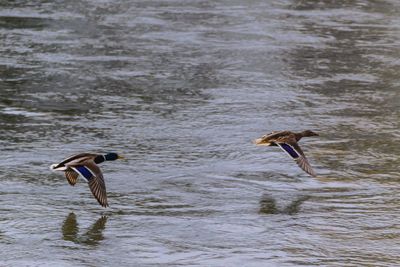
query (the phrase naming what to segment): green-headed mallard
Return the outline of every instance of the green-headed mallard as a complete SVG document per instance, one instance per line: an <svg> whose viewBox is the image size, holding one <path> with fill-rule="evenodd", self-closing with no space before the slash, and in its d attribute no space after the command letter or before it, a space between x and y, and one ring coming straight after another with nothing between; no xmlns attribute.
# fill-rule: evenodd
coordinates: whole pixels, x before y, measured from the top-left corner
<svg viewBox="0 0 400 267"><path fill-rule="evenodd" d="M299 146L297 142L303 137L317 136L319 135L310 130L307 130L302 132L296 133L289 131L275 131L269 134L263 136L253 141L256 145L265 146L278 146L284 151L293 159L294 159L299 167L312 176L315 177L316 175L309 163L303 152Z"/></svg>
<svg viewBox="0 0 400 267"><path fill-rule="evenodd" d="M104 155L100 154L86 153L80 153L69 157L57 164L52 164L50 168L56 171L64 171L66 177L70 185L74 186L76 184L78 176L81 176L84 180L88 182L89 187L93 195L102 207L106 207L108 206L105 182L101 171L97 164L101 163L105 161L113 161L117 159L124 158L116 153L109 153Z"/></svg>

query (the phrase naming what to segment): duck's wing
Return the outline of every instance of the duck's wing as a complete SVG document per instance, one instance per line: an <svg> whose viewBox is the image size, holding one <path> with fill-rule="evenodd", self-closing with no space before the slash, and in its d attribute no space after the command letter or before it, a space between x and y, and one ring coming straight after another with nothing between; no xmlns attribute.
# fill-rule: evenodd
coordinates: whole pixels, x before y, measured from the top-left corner
<svg viewBox="0 0 400 267"><path fill-rule="evenodd" d="M265 135L262 137L260 138L267 139L273 141L275 139L277 139L281 137L289 136L292 133L289 131L274 131L270 133Z"/></svg>
<svg viewBox="0 0 400 267"><path fill-rule="evenodd" d="M64 170L69 166L79 165L86 161L94 159L97 155L98 154L88 153L81 153L70 156L59 163L52 165L52 169L55 169Z"/></svg>
<svg viewBox="0 0 400 267"><path fill-rule="evenodd" d="M79 166L71 167L73 169L81 175L88 183L90 189L93 195L102 207L108 207L106 188L104 180L103 175L100 169L94 162L95 161L88 161L83 165Z"/></svg>
<svg viewBox="0 0 400 267"><path fill-rule="evenodd" d="M303 152L297 143L298 142L279 142L281 143L276 143L279 147L289 155L297 164L297 165L307 173L316 178L316 174L309 163Z"/></svg>
<svg viewBox="0 0 400 267"><path fill-rule="evenodd" d="M93 178L89 182L88 180L90 190L101 206L106 207L108 206L106 188L103 175L100 168L93 162L95 161L91 161L84 165L88 168L95 174Z"/></svg>
<svg viewBox="0 0 400 267"><path fill-rule="evenodd" d="M80 175L72 169L70 168L66 170L65 173L66 178L70 185L73 186L76 184L78 176Z"/></svg>
<svg viewBox="0 0 400 267"><path fill-rule="evenodd" d="M274 131L259 138L254 140L253 143L260 146L276 146L276 143L281 142L283 142L293 135L290 131Z"/></svg>

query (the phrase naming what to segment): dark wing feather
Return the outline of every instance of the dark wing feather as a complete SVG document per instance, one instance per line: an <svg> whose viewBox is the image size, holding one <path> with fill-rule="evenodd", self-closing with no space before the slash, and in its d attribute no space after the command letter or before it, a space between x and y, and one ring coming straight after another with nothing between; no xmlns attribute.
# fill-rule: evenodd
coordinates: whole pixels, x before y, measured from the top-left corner
<svg viewBox="0 0 400 267"><path fill-rule="evenodd" d="M108 206L107 196L105 183L104 180L103 175L99 167L92 161L85 164L85 166L91 170L95 175L93 178L88 181L89 187L93 195L99 203L101 206L106 207Z"/></svg>
<svg viewBox="0 0 400 267"><path fill-rule="evenodd" d="M292 145L296 151L297 150L301 155L296 161L297 165L307 173L314 177L316 177L316 174L309 163L304 153L297 143L297 142L293 144Z"/></svg>
<svg viewBox="0 0 400 267"><path fill-rule="evenodd" d="M289 155L293 159L294 159L298 166L307 173L314 177L317 175L315 173L308 161L300 147L298 146L297 142L291 142L289 143L277 143L277 145Z"/></svg>
<svg viewBox="0 0 400 267"><path fill-rule="evenodd" d="M314 177L316 177L316 174L312 168L308 161L305 157L301 157L297 160L296 161L297 165L307 173Z"/></svg>
<svg viewBox="0 0 400 267"><path fill-rule="evenodd" d="M71 186L74 186L76 184L78 176L79 176L79 174L73 170L69 168L69 169L66 170L65 173L66 178Z"/></svg>

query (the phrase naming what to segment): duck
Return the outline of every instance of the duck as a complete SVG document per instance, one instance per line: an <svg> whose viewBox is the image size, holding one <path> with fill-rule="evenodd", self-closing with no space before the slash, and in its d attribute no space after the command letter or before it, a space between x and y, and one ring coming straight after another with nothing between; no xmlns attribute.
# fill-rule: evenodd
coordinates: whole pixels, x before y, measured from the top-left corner
<svg viewBox="0 0 400 267"><path fill-rule="evenodd" d="M79 176L88 183L88 185L93 195L98 202L102 207L108 207L107 195L106 191L106 187L103 175L101 169L96 165L106 161L114 161L118 159L123 159L124 157L115 153L100 154L90 153L80 153L68 157L59 163L53 164L49 167L53 171L63 171L68 182L73 187L77 182Z"/></svg>
<svg viewBox="0 0 400 267"><path fill-rule="evenodd" d="M277 146L281 148L288 155L294 160L301 169L313 177L316 177L316 174L311 166L308 161L304 153L298 144L299 141L304 137L320 136L318 134L310 130L306 130L301 132L294 132L284 130L286 131L274 131L261 137L254 140L253 143L259 146Z"/></svg>

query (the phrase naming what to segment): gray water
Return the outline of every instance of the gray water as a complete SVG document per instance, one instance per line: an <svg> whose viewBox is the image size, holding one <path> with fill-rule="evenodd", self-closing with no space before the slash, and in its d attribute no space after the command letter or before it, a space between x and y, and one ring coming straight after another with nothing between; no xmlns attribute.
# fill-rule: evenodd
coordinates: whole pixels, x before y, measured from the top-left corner
<svg viewBox="0 0 400 267"><path fill-rule="evenodd" d="M400 138L400 2L393 0L371 0L189 1L124 1L120 0L44 1L0 1L0 145L2 152L0 164L0 266L391 266L400 266L400 176L399 172ZM49 165L75 153L84 151L103 152L115 151L126 156L126 161L107 162L101 165L106 180L110 207L106 209L99 206L83 181L71 188L63 175L49 171ZM319 133L320 137L303 139L301 145L318 176L314 179L302 171L284 153L273 147L257 147L250 142L271 130L298 130L311 129Z"/></svg>

